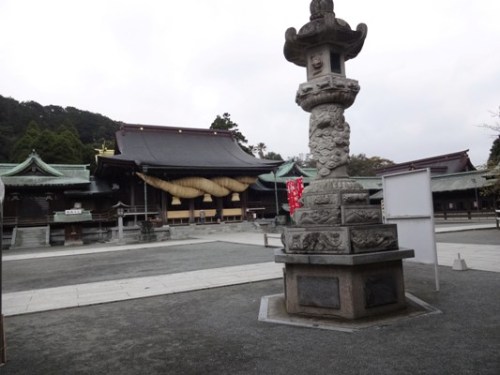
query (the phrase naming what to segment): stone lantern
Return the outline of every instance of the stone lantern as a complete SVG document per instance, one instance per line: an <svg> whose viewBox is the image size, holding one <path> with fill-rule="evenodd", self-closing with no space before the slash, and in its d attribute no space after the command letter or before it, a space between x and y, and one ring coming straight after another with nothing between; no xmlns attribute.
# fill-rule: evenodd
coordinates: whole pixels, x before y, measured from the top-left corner
<svg viewBox="0 0 500 375"><path fill-rule="evenodd" d="M285 264L285 303L288 314L356 319L386 313L405 308L405 298L402 259L415 256L413 250L399 249L396 224L383 224L380 206L370 205L368 192L346 174L349 158L350 128L344 117L344 110L352 105L360 89L358 82L346 77L345 63L350 59L355 58L361 50L367 35L367 26L360 23L354 31L347 22L335 16L333 0L312 0L310 7L311 12L310 21L297 32L293 27L287 30L285 36L284 56L288 61L307 69L307 82L300 84L295 101L304 110L310 113L309 136L309 146L317 168L317 177L304 191L302 198L303 206L294 212L295 227L285 228L283 236L284 249L276 250L274 261Z"/></svg>
<svg viewBox="0 0 500 375"><path fill-rule="evenodd" d="M131 206L127 205L120 201L118 201L114 206L113 204L112 208L115 208L118 220L118 243L121 244L124 242L123 223L123 219L125 215L125 209L130 207Z"/></svg>

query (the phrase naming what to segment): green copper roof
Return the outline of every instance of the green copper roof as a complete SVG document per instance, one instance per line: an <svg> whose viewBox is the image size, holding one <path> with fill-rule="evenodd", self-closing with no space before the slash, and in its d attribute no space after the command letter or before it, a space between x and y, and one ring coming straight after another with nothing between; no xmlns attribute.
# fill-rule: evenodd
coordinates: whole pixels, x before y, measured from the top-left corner
<svg viewBox="0 0 500 375"><path fill-rule="evenodd" d="M59 186L74 185L89 184L90 180L90 172L87 165L53 164L48 164L43 161L37 153L33 151L26 160L19 164L7 163L0 163L0 175L6 186L23 186L27 187L46 186Z"/></svg>
<svg viewBox="0 0 500 375"><path fill-rule="evenodd" d="M435 175L431 177L432 192L456 191L487 187L495 182L490 178L491 172L474 170L472 171L441 175ZM279 184L285 184L287 180L293 179L302 176L306 185L312 181L316 176L316 170L313 168L304 168L297 166L292 160L279 167L276 172L276 182ZM381 191L378 198L382 198L382 177L378 176L371 176L365 177L355 176L351 178L362 186L364 190ZM259 175L259 181L251 187L255 190L273 190L274 178L274 173L270 173ZM285 187L279 186L280 190Z"/></svg>
<svg viewBox="0 0 500 375"><path fill-rule="evenodd" d="M59 178L43 177L24 176L22 177L2 177L3 180L6 186L15 187L13 186L22 187L29 187L52 186L59 186L78 185L89 184L89 180L76 178L67 178L63 177Z"/></svg>
<svg viewBox="0 0 500 375"><path fill-rule="evenodd" d="M276 181L279 183L286 183L287 180L293 179L299 177L304 177L304 183L308 183L315 178L316 174L316 170L313 168L303 168L299 166L293 161L288 161L280 166L276 171ZM259 175L259 180L270 183L274 183L275 179L275 174L272 172L268 173Z"/></svg>
<svg viewBox="0 0 500 375"><path fill-rule="evenodd" d="M485 176L486 171L477 170L473 171L442 175L431 176L431 189L433 193L479 189L493 185L495 181L490 179L486 179ZM383 191L381 186L380 191L371 196L372 199L383 199ZM359 182L358 178L354 178Z"/></svg>
<svg viewBox="0 0 500 375"><path fill-rule="evenodd" d="M16 165L11 169L2 173L0 170L0 175L5 176L13 176L21 174L29 173L30 170L34 170L38 169L42 173L49 175L60 177L64 174L60 172L44 162L34 150L28 157L25 161L20 164ZM6 167L9 165L5 165Z"/></svg>
<svg viewBox="0 0 500 375"><path fill-rule="evenodd" d="M375 190L382 189L382 178L380 177L374 177L368 176L366 177L352 177L352 179L356 181L358 183L364 188L362 189L371 190Z"/></svg>
<svg viewBox="0 0 500 375"><path fill-rule="evenodd" d="M69 214L64 211L56 211L54 214L54 222L57 223L72 223L79 222L92 221L92 216L90 211L86 210L81 210L81 213L71 213L72 210L68 210Z"/></svg>
<svg viewBox="0 0 500 375"><path fill-rule="evenodd" d="M463 190L482 188L492 185L494 181L486 179L485 176L486 171L474 171L451 174L446 175L432 176L431 179L432 192L439 192Z"/></svg>

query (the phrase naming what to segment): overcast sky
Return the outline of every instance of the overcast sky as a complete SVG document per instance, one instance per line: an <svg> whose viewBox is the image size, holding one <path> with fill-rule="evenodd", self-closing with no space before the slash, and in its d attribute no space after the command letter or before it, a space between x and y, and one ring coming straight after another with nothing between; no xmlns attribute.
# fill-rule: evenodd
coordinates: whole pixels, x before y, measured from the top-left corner
<svg viewBox="0 0 500 375"><path fill-rule="evenodd" d="M284 158L308 152L308 114L295 104L295 94L299 84L306 80L305 69L287 62L283 56L284 33L289 26L298 29L309 20L309 0L31 0L0 0L0 94L21 101L33 100L43 105L71 106L98 113L123 122L157 125L208 128L217 115L228 112L252 145L263 141L270 151L279 152ZM359 81L361 90L354 105L344 113L351 126L351 154L375 155L401 162L468 149L473 165L485 164L493 139L493 132L477 126L483 123L496 123L491 113L500 107L500 0L427 0L413 1L391 0L336 0L335 14L355 28L361 22L368 24L368 34L362 53L346 64L347 77Z"/></svg>

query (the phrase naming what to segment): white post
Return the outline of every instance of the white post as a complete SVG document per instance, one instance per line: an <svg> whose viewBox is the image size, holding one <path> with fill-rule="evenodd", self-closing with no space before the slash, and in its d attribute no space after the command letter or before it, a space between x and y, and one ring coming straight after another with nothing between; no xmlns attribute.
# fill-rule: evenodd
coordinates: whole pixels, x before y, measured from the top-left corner
<svg viewBox="0 0 500 375"><path fill-rule="evenodd" d="M123 243L123 217L121 214L118 218L118 241L120 244Z"/></svg>

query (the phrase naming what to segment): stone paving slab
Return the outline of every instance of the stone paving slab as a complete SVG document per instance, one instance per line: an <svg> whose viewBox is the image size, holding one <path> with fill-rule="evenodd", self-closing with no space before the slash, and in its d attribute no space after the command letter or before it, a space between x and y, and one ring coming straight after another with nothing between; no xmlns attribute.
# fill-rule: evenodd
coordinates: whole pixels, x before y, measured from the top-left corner
<svg viewBox="0 0 500 375"><path fill-rule="evenodd" d="M154 296L240 284L259 281L270 280L282 277L282 266L273 262L209 269L148 277L124 279L42 289L2 294L4 316L8 316L73 307L120 301L138 298Z"/></svg>
<svg viewBox="0 0 500 375"><path fill-rule="evenodd" d="M466 244L444 243L437 242L438 264L444 266L452 267L454 261L460 252L461 258L466 260L467 266L472 269L494 272L500 272L500 245L474 245ZM242 233L216 234L202 237L203 239L237 243L244 244L251 244L261 246L263 245L263 234L257 233L246 233ZM436 228L436 232L442 233L469 230L478 230L495 228L495 224L477 224L472 225L442 228ZM270 246L278 248L282 246L280 238L269 237L268 240Z"/></svg>
<svg viewBox="0 0 500 375"><path fill-rule="evenodd" d="M234 266L185 272L174 274L116 280L17 292L3 294L3 307L5 315L13 315L64 308L96 304L203 289L274 279L282 277L282 266L272 262L239 266ZM2 256L4 262L17 260L45 258L113 251L123 251L137 249L205 243L217 241L263 246L263 233L241 232L239 233L223 233L203 236L197 239L156 243L118 246L105 246L92 248L74 248L66 250L49 251L7 255ZM449 243L437 243L439 265L451 267L459 253L471 269L495 272L500 272L500 246L492 245L473 245ZM281 247L280 238L270 238L270 246ZM470 229L485 229L477 226L466 226Z"/></svg>
<svg viewBox="0 0 500 375"><path fill-rule="evenodd" d="M439 265L452 266L455 259L457 259L460 253L460 258L465 260L468 268L473 269L494 272L500 272L500 243L498 246L494 245L461 244L450 243L437 243L438 261Z"/></svg>
<svg viewBox="0 0 500 375"><path fill-rule="evenodd" d="M215 241L208 239L192 239L188 240L179 240L156 242L152 243L132 244L125 245L91 246L74 247L64 250L59 248L59 249L52 251L45 251L35 250L32 252L26 252L19 254L15 254L9 255L8 253L3 255L2 260L4 262L33 259L40 259L45 258L69 256L89 254L97 253L122 251L154 248L178 246L179 245L200 244Z"/></svg>
<svg viewBox="0 0 500 375"><path fill-rule="evenodd" d="M436 225L435 228L435 232L438 233L456 232L472 230L491 229L496 228L496 224L494 223L487 223L485 224L472 224L466 225L446 226L442 226Z"/></svg>
<svg viewBox="0 0 500 375"><path fill-rule="evenodd" d="M414 263L405 265L405 282L408 292L440 310L442 314L429 314L391 324L377 326L350 333L282 325L258 321L261 297L283 293L283 285L280 279L146 298L6 317L7 363L0 371L2 375L70 375L85 374L128 375L144 374L205 375L292 375L299 374L330 375L395 375L408 374L431 375L498 375L500 367L499 347L500 341L499 321L500 301L498 297L499 274L479 271L456 272L447 267L441 267L442 290L438 293L433 290L434 267Z"/></svg>

